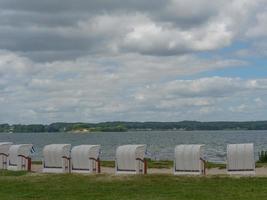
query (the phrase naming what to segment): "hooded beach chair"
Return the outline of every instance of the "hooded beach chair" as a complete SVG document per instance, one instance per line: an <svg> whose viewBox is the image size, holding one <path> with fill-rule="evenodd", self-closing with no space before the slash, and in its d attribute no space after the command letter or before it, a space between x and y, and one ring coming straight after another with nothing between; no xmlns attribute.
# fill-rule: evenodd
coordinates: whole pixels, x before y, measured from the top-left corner
<svg viewBox="0 0 267 200"><path fill-rule="evenodd" d="M175 153L174 151L175 156L174 161L174 174L177 175L200 175L205 174L205 161L203 158L203 151L202 149L203 145L198 145L194 144L192 145L177 145L175 148Z"/></svg>
<svg viewBox="0 0 267 200"><path fill-rule="evenodd" d="M146 174L147 172L147 166L145 158L146 146L147 145L122 145L124 146L119 146L116 151L116 174Z"/></svg>
<svg viewBox="0 0 267 200"><path fill-rule="evenodd" d="M46 145L43 149L43 157L44 155L43 162L43 172L46 173L63 173L70 172L70 155L71 145L69 144L49 144L51 145Z"/></svg>
<svg viewBox="0 0 267 200"><path fill-rule="evenodd" d="M31 144L20 144L16 145L11 145L8 152L8 163L7 168L8 170L19 171L31 171L31 158L30 156L33 145Z"/></svg>
<svg viewBox="0 0 267 200"><path fill-rule="evenodd" d="M92 172L100 173L100 158L99 160L100 152L100 145L80 145L72 148L71 153L71 172L78 173L94 173Z"/></svg>
<svg viewBox="0 0 267 200"><path fill-rule="evenodd" d="M13 144L10 142L1 142L0 145L0 169L7 169L7 167L8 153L10 146Z"/></svg>
<svg viewBox="0 0 267 200"><path fill-rule="evenodd" d="M228 144L227 147L227 170L228 174L251 175L255 174L255 168L254 149L254 145L251 143L247 144Z"/></svg>

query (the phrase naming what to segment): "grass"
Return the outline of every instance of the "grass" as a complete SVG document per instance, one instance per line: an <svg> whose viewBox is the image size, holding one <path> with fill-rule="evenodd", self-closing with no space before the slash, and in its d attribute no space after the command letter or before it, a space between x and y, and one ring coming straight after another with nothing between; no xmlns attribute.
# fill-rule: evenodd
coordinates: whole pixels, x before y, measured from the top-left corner
<svg viewBox="0 0 267 200"><path fill-rule="evenodd" d="M165 168L169 169L173 167L173 161L167 160L156 161L154 160L148 160L148 168L152 168L161 169ZM217 163L207 162L207 163L206 167L209 169L213 168L224 169L226 168L226 164ZM115 166L115 161L101 161L101 167L109 167L114 168ZM256 162L256 167L258 168L263 167L267 167L267 163L259 162L260 161ZM42 163L42 161L33 161L32 164L41 165Z"/></svg>
<svg viewBox="0 0 267 200"><path fill-rule="evenodd" d="M115 166L115 161L102 161L101 159L101 167L109 167L114 168Z"/></svg>
<svg viewBox="0 0 267 200"><path fill-rule="evenodd" d="M173 161L167 160L156 161L154 160L147 160L148 166L148 168L152 168L161 169L165 168L169 169L173 167ZM226 168L226 164L222 164L218 163L207 162L207 165L206 165L208 169L215 168L224 169ZM115 166L115 161L101 161L101 166L104 167L109 167L114 168ZM267 167L267 163L258 163L260 162L256 163L256 167ZM32 164L41 165L42 163L42 161L33 161Z"/></svg>
<svg viewBox="0 0 267 200"><path fill-rule="evenodd" d="M42 163L42 161L32 161L32 164L41 165Z"/></svg>
<svg viewBox="0 0 267 200"><path fill-rule="evenodd" d="M0 177L5 176L22 176L27 174L27 172L25 171L12 171L4 170L0 170Z"/></svg>
<svg viewBox="0 0 267 200"><path fill-rule="evenodd" d="M173 167L173 161L167 160L156 161L154 160L148 160L148 168L152 168L161 169L165 168L169 169ZM215 168L222 169L226 169L226 164L216 163L208 162L207 161L206 166L208 169ZM115 166L115 161L101 161L101 167L109 167L114 168ZM267 163L265 162L258 162L260 161L256 162L256 167L258 168L263 167L267 167ZM33 161L32 163L37 165L41 165L43 163L40 161Z"/></svg>
<svg viewBox="0 0 267 200"><path fill-rule="evenodd" d="M165 160L158 161L152 160L147 160L148 162L148 168L156 168L158 169L169 168L169 169L173 167L173 161ZM225 169L226 167L226 165L224 164L215 163L207 162L207 167L208 169L213 168ZM115 167L115 162L113 161L101 161L101 166L106 167Z"/></svg>
<svg viewBox="0 0 267 200"><path fill-rule="evenodd" d="M157 175L135 176L94 175L77 175L71 174L57 175L19 174L12 172L6 173L1 172L0 181L0 200L30 200L34 199L43 200L51 200L55 199L60 200L88 200L93 199L102 200L143 200L160 200L165 199L172 200L176 199L183 200L187 199L194 200L202 200L206 199L219 200L235 200L239 199L246 200L266 199L267 189L267 178L253 177L237 178L213 176L207 177L179 177L171 175Z"/></svg>
<svg viewBox="0 0 267 200"><path fill-rule="evenodd" d="M256 162L256 167L258 168L263 167L267 167L267 163L266 162L264 163L260 162Z"/></svg>
<svg viewBox="0 0 267 200"><path fill-rule="evenodd" d="M147 160L148 166L148 168L156 168L160 169L165 168L172 168L173 166L173 161L161 161ZM115 167L115 161L101 161L101 166L106 167L113 167L111 168Z"/></svg>
<svg viewBox="0 0 267 200"><path fill-rule="evenodd" d="M148 168L155 168L160 169L167 168L169 169L173 167L173 161L167 160L156 161L152 160L148 160ZM226 164L220 163L207 162L206 165L206 166L208 169L215 168L222 169L226 169ZM106 167L115 167L115 161L101 161L101 166ZM260 161L256 162L256 167L258 168L263 167L267 167L267 163L265 162L258 162Z"/></svg>
<svg viewBox="0 0 267 200"><path fill-rule="evenodd" d="M161 161L147 160L148 166L148 168L156 168L160 169L165 168L172 168L173 166L173 161ZM106 167L113 167L111 168L115 167L115 161L101 161L101 166Z"/></svg>
<svg viewBox="0 0 267 200"><path fill-rule="evenodd" d="M226 164L216 163L208 162L207 161L206 166L208 169L215 168L222 169L226 169Z"/></svg>

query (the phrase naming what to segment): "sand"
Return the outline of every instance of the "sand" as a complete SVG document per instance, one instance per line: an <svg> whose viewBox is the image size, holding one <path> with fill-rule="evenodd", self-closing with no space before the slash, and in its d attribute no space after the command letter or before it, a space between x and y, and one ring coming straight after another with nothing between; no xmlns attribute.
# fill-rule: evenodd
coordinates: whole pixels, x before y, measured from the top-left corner
<svg viewBox="0 0 267 200"><path fill-rule="evenodd" d="M149 168L148 170L148 174L173 174L173 169L164 168L162 169ZM207 175L227 175L226 171L225 169L213 168L211 169L207 169ZM263 176L267 176L267 169L266 167L262 167L260 168L256 168L256 175L254 176L258 176L262 177ZM101 167L101 173L104 174L115 174L115 170L114 168L106 167ZM42 165L38 165L34 164L32 166L32 171L37 173L41 173L42 171Z"/></svg>

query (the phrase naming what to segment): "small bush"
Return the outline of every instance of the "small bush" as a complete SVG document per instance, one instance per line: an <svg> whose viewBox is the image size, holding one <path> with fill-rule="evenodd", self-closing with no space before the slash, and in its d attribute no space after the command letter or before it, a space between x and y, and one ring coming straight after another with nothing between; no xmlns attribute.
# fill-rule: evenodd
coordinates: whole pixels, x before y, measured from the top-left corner
<svg viewBox="0 0 267 200"><path fill-rule="evenodd" d="M259 162L263 163L267 163L267 151L262 151L258 153L259 158Z"/></svg>

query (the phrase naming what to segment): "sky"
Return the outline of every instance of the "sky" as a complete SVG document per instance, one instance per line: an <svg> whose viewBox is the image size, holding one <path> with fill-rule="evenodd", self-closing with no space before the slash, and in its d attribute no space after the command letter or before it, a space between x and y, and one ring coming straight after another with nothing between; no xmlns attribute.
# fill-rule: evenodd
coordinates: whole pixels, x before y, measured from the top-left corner
<svg viewBox="0 0 267 200"><path fill-rule="evenodd" d="M210 121L234 121L267 120L267 0L158 0L149 1L137 0L49 0L42 1L29 0L0 0L0 123L20 123L85 122L120 121L178 121L187 120Z"/></svg>

